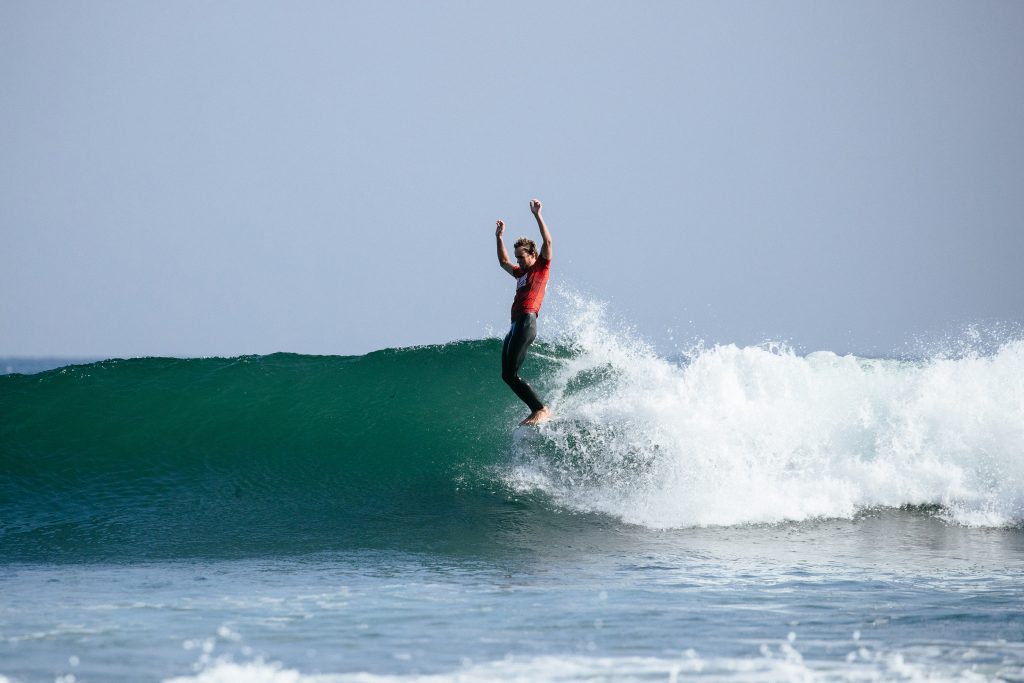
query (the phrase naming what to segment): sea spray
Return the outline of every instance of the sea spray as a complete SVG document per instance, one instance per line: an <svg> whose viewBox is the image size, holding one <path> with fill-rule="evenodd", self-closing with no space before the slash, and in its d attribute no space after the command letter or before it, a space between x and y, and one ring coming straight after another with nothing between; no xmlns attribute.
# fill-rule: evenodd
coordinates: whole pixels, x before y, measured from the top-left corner
<svg viewBox="0 0 1024 683"><path fill-rule="evenodd" d="M781 344L741 348L730 344L692 350L683 364L661 358L635 334L614 330L601 304L577 298L575 314L565 317L559 342L570 350L547 385L558 419L532 432L519 432L512 441L517 460L503 475L514 489L544 491L558 504L576 510L607 513L627 522L657 528L776 522L826 517L850 517L867 508L882 506L940 506L948 520L969 525L1011 526L1024 520L1024 340L1007 340L988 355L961 352L913 361L865 359L823 351L801 356Z"/></svg>

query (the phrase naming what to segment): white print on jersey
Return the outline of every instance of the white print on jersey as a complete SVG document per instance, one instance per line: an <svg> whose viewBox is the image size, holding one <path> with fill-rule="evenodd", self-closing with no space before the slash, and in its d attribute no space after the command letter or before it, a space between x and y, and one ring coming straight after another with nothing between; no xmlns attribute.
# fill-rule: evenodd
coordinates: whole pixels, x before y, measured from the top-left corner
<svg viewBox="0 0 1024 683"><path fill-rule="evenodd" d="M522 288L528 284L528 278L529 274L527 273L517 279L517 284L516 289L518 290Z"/></svg>

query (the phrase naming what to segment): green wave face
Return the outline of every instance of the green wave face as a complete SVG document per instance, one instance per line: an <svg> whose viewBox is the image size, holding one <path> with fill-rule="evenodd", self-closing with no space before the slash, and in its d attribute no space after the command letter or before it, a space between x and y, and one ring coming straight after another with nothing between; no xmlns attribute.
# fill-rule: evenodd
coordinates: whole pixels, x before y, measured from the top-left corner
<svg viewBox="0 0 1024 683"><path fill-rule="evenodd" d="M500 380L500 343L492 339L344 357L277 355L228 359L138 359L69 367L37 375L0 377L0 562L289 554L364 548L517 554L573 545L589 533L602 535L622 523L653 530L845 518L879 507L930 507L955 524L1003 527L1024 524L1024 433L1022 429L1024 342L1010 339L991 353L929 358L914 362L867 359L822 352L799 356L784 347L719 346L697 349L685 363L671 362L591 316L582 316L575 330L555 343L534 345L524 369L557 416L537 429L512 430L527 410Z"/></svg>
<svg viewBox="0 0 1024 683"><path fill-rule="evenodd" d="M150 557L314 551L415 541L429 545L467 542L476 527L483 535L508 502L489 472L509 446L509 433L520 405L500 380L499 341L483 340L409 349L381 351L358 357L317 357L286 354L228 359L134 359L67 367L38 375L0 377L0 540L6 560Z"/></svg>

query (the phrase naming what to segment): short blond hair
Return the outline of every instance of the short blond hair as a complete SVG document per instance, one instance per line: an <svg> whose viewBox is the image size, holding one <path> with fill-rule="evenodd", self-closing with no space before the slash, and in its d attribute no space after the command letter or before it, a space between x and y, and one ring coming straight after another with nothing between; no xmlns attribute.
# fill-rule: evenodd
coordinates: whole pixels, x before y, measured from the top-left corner
<svg viewBox="0 0 1024 683"><path fill-rule="evenodd" d="M514 244L513 247L514 250L522 246L526 248L528 253L535 255L537 254L537 249L534 241L522 235Z"/></svg>

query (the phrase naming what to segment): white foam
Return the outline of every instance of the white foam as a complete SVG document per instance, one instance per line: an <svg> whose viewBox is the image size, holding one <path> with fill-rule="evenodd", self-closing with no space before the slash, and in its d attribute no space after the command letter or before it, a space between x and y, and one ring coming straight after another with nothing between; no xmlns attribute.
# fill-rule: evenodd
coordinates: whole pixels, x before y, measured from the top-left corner
<svg viewBox="0 0 1024 683"><path fill-rule="evenodd" d="M544 387L558 418L515 442L519 459L506 478L515 488L541 490L572 509L610 513L625 521L656 528L774 522L822 517L850 517L860 509L877 506L940 505L949 520L966 525L1003 526L1024 521L1024 340L1005 341L994 353L912 362L866 359L820 351L803 357L780 345L741 348L731 345L695 349L685 364L664 360L633 334L610 332L602 305L578 299L563 325L564 339L574 350Z"/></svg>
<svg viewBox="0 0 1024 683"><path fill-rule="evenodd" d="M1004 666L977 667L968 658L932 664L913 661L914 655L895 652L874 652L860 646L833 660L807 661L791 644L783 643L774 648L763 645L758 656L747 658L702 658L691 649L675 657L591 657L575 655L557 656L513 657L480 663L467 663L453 671L430 674L373 674L365 672L309 675L277 665L259 662L240 664L228 661L217 662L194 676L169 679L164 683L551 683L577 681L602 682L676 681L693 679L728 682L791 681L802 682L849 681L998 681L1024 674L1020 667Z"/></svg>

